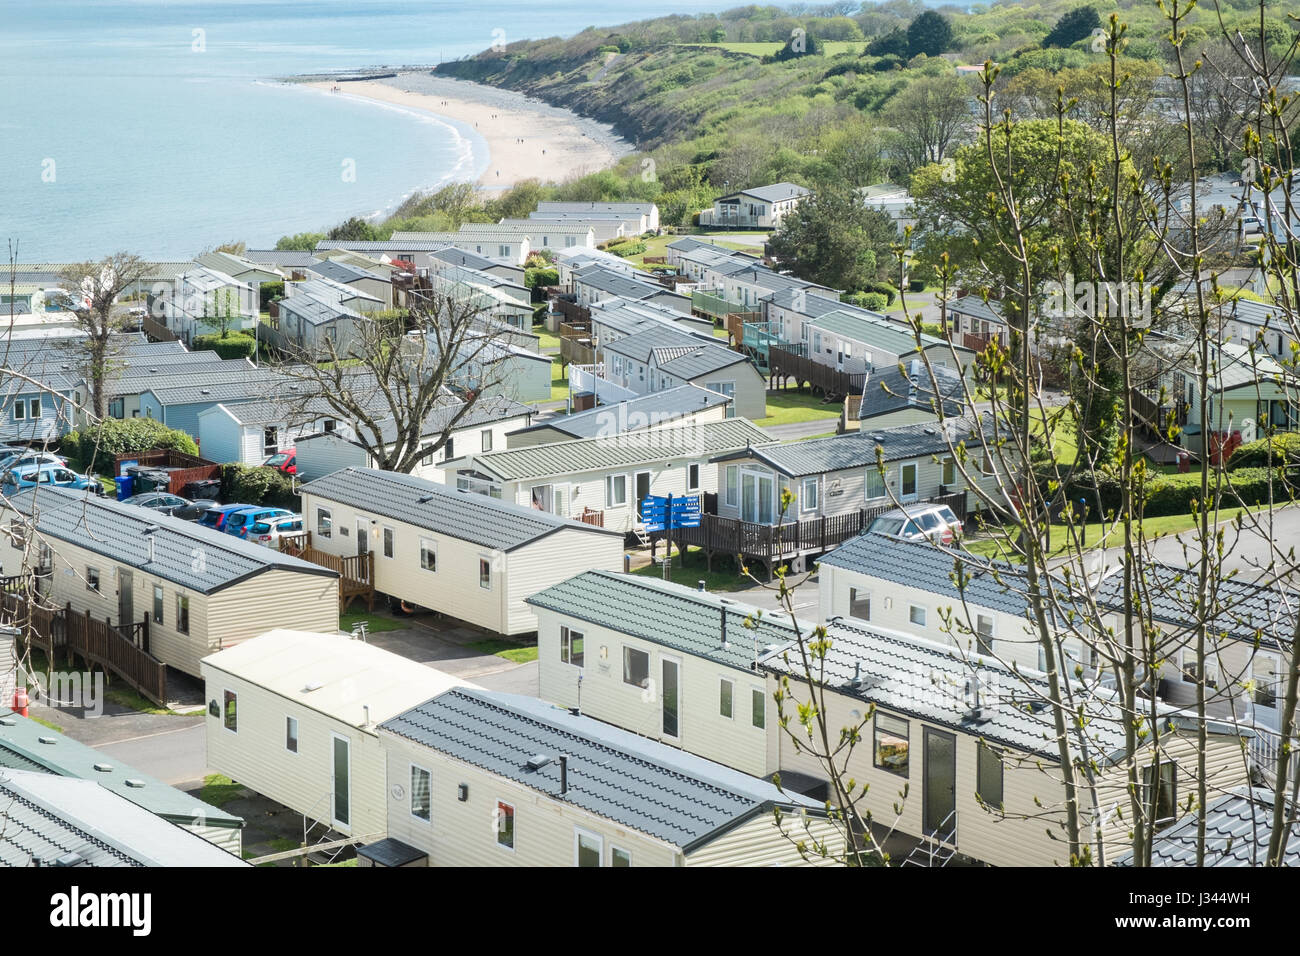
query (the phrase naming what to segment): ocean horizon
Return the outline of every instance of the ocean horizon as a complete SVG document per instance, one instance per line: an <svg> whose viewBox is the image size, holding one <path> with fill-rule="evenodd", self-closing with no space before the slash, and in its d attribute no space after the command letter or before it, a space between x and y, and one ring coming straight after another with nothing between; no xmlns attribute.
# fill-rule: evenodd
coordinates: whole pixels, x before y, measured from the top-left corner
<svg viewBox="0 0 1300 956"><path fill-rule="evenodd" d="M478 178L489 162L485 143L469 126L419 110L337 96L279 79L307 74L434 65L521 38L573 34L589 26L613 25L630 19L612 8L596 14L581 0L529 3L518 0L485 0L470 13L446 0L194 0L72 0L43 6L0 0L0 78L9 92L0 127L0 241L14 240L21 262L91 259L122 249L160 260L187 260L206 248L234 240L265 248L284 235L327 228L352 215L373 216L392 209L413 192ZM729 2L667 0L664 14L727 9Z"/></svg>

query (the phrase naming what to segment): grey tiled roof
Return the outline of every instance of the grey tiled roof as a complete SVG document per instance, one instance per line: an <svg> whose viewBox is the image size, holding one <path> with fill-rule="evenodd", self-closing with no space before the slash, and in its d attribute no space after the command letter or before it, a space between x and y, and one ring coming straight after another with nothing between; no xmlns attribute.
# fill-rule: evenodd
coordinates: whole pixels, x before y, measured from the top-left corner
<svg viewBox="0 0 1300 956"><path fill-rule="evenodd" d="M745 628L744 620L755 613L755 607L712 592L704 592L652 578L596 570L588 571L534 594L525 602L572 618L742 670L752 670L756 658L765 655L771 646L785 646L796 638L789 617L765 610L755 629ZM812 623L800 622L800 632L807 637L814 630ZM726 645L723 644L723 611L726 615Z"/></svg>
<svg viewBox="0 0 1300 956"><path fill-rule="evenodd" d="M1300 613L1300 594L1277 586L1263 586L1235 579L1224 579L1215 586L1216 606L1213 620L1215 629L1228 637L1253 644L1257 635L1262 645L1276 648L1281 643L1289 645ZM1192 608L1196 597L1197 577L1195 570L1158 564L1147 566L1144 571L1145 583L1138 584L1141 603L1154 620L1180 628L1194 626ZM1122 568L1104 578L1098 586L1096 598L1098 606L1121 611L1124 605L1124 577Z"/></svg>
<svg viewBox="0 0 1300 956"><path fill-rule="evenodd" d="M788 200L794 198L809 195L811 191L806 188L790 182L782 182L774 184L741 190L730 195L745 195L754 197L764 201L773 202Z"/></svg>
<svg viewBox="0 0 1300 956"><path fill-rule="evenodd" d="M665 461L677 458L702 457L773 441L772 437L746 419L735 418L723 421L673 428L637 431L614 436L572 440L473 455L477 467L507 481L549 476L571 475L652 461Z"/></svg>
<svg viewBox="0 0 1300 956"><path fill-rule="evenodd" d="M92 781L28 771L0 770L0 866L56 866L59 859L74 853L81 857L77 865L106 866L246 866L244 862L198 835L157 816Z"/></svg>
<svg viewBox="0 0 1300 956"><path fill-rule="evenodd" d="M457 687L381 725L381 729L539 792L545 798L563 802L688 851L737 823L774 805L814 807L811 801L781 792L773 785L712 762L531 698ZM567 755L568 792L561 794L558 756ZM554 758L539 769L530 769L529 760L538 754Z"/></svg>
<svg viewBox="0 0 1300 956"><path fill-rule="evenodd" d="M954 442L964 442L969 449L981 443L969 419L951 419L944 423L908 425L874 431L854 432L821 439L810 439L749 449L749 455L791 478L875 465L877 461L876 447L881 447L885 461L950 455L949 443L943 428L948 428ZM742 457L738 454L723 457Z"/></svg>
<svg viewBox="0 0 1300 956"><path fill-rule="evenodd" d="M262 265L272 265L282 267L301 268L313 265L318 261L310 251L300 250L246 250L244 257L250 261Z"/></svg>
<svg viewBox="0 0 1300 956"><path fill-rule="evenodd" d="M672 291L656 282L641 279L615 272L601 265L593 265L577 271L574 275L576 283L594 288L612 295L636 301Z"/></svg>
<svg viewBox="0 0 1300 956"><path fill-rule="evenodd" d="M337 578L336 572L220 532L155 511L59 487L45 487L23 490L8 497L9 505L25 516L37 511L36 528L42 537L67 542L200 593L214 593L272 568ZM154 558L150 561L147 526L154 525Z"/></svg>
<svg viewBox="0 0 1300 956"><path fill-rule="evenodd" d="M354 507L364 512L380 515L494 550L509 551L565 528L597 534L617 534L597 527L475 493L458 491L448 486L407 475L373 469L346 468L302 486L302 492Z"/></svg>
<svg viewBox="0 0 1300 956"><path fill-rule="evenodd" d="M974 294L969 294L948 303L948 312L969 316L1001 325L1006 322L995 301L985 302L982 296Z"/></svg>
<svg viewBox="0 0 1300 956"><path fill-rule="evenodd" d="M304 289L279 303L281 313L290 313L300 317L313 327L341 319L365 321L365 317L349 307L342 305L338 299L322 297Z"/></svg>
<svg viewBox="0 0 1300 956"><path fill-rule="evenodd" d="M685 385L641 396L614 404L604 405L569 415L556 416L529 427L523 432L553 430L578 438L587 438L635 430L679 419L691 414L727 403L730 399L716 392L690 384Z"/></svg>
<svg viewBox="0 0 1300 956"><path fill-rule="evenodd" d="M1254 867L1266 865L1269 841L1272 835L1274 795L1268 788L1243 788L1209 799L1205 812L1204 867ZM1190 813L1153 836L1151 865L1159 867L1197 866L1198 813ZM1292 867L1300 865L1300 835L1292 826L1283 855L1282 865ZM1117 866L1133 866L1131 850L1113 862ZM1294 816L1293 811L1287 815L1288 819Z"/></svg>
<svg viewBox="0 0 1300 956"><path fill-rule="evenodd" d="M509 262L480 255L470 251L450 247L429 253L430 257L447 263L485 272L489 269L508 269L519 274L522 279L524 269Z"/></svg>
<svg viewBox="0 0 1300 956"><path fill-rule="evenodd" d="M648 324L639 330L603 346L604 350L613 352L633 358L642 363L648 362L652 353L658 349L675 349L714 348L740 358L740 353L733 352L710 337L681 328L676 328L666 323Z"/></svg>
<svg viewBox="0 0 1300 956"><path fill-rule="evenodd" d="M966 393L958 371L942 366L931 365L932 374L925 370L919 359L914 359L907 369L900 371L896 365L884 366L872 371L865 384L856 419L870 429L870 419L910 408L918 408L937 412L937 398L941 393L946 400L945 417L959 416Z"/></svg>
<svg viewBox="0 0 1300 956"><path fill-rule="evenodd" d="M964 660L958 649L887 631L834 623L827 627L831 645L825 660L824 685L889 711L950 727L1054 762L1059 756L1051 711L1038 703L1050 697L1046 680L1013 672L993 660L969 655ZM1119 709L1093 698L1086 704L1089 712L1088 739L1094 753L1102 763L1124 748L1124 720ZM978 721L971 716L965 686L977 669L983 673L985 706ZM786 664L779 650L762 660L761 667L778 673L801 674L796 655ZM1080 688L1077 695L1082 700L1086 693Z"/></svg>
<svg viewBox="0 0 1300 956"><path fill-rule="evenodd" d="M657 360L658 368L680 379L689 380L740 364L748 364L748 360L745 356L719 345L708 344L683 350L674 355L666 356L666 361Z"/></svg>
<svg viewBox="0 0 1300 956"><path fill-rule="evenodd" d="M387 277L349 264L332 260L316 261L307 266L308 271L344 284L360 280L370 279L380 281L389 281Z"/></svg>

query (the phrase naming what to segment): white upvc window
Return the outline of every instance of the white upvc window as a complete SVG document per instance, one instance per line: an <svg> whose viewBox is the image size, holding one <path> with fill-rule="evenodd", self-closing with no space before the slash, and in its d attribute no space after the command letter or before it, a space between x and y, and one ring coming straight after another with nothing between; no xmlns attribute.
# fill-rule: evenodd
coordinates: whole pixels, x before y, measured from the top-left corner
<svg viewBox="0 0 1300 956"><path fill-rule="evenodd" d="M627 505L627 476L624 474L608 475L605 480L606 486L606 501L607 507L619 507Z"/></svg>
<svg viewBox="0 0 1300 956"><path fill-rule="evenodd" d="M431 822L431 772L426 768L410 763L410 812L412 817L426 823Z"/></svg>
<svg viewBox="0 0 1300 956"><path fill-rule="evenodd" d="M603 839L600 835L575 827L574 849L575 855L575 867L601 867L603 863Z"/></svg>
<svg viewBox="0 0 1300 956"><path fill-rule="evenodd" d="M422 569L437 573L437 542L431 539L425 538L420 538L420 564Z"/></svg>
<svg viewBox="0 0 1300 956"><path fill-rule="evenodd" d="M977 647L978 652L985 655L993 655L993 642L995 634L995 624L993 616L981 613L976 615L976 624L975 628Z"/></svg>
<svg viewBox="0 0 1300 956"><path fill-rule="evenodd" d="M734 712L734 681L721 677L719 685L719 716L729 719L733 718Z"/></svg>
<svg viewBox="0 0 1300 956"><path fill-rule="evenodd" d="M286 716L286 725L285 748L288 753L298 754L299 731L297 718Z"/></svg>
<svg viewBox="0 0 1300 956"><path fill-rule="evenodd" d="M817 510L819 506L819 479L814 475L803 479L801 483L800 498L800 512L812 512Z"/></svg>
<svg viewBox="0 0 1300 956"><path fill-rule="evenodd" d="M332 516L329 509L317 507L316 512L316 533L319 538L330 538L332 535Z"/></svg>
<svg viewBox="0 0 1300 956"><path fill-rule="evenodd" d="M584 633L570 628L566 625L562 625L560 629L560 657L562 662L581 668L584 666L585 656L585 648Z"/></svg>
<svg viewBox="0 0 1300 956"><path fill-rule="evenodd" d="M925 607L916 605L909 605L909 620L911 624L920 627L925 627L927 622L927 610Z"/></svg>
<svg viewBox="0 0 1300 956"><path fill-rule="evenodd" d="M736 506L738 501L738 466L734 465L727 465L725 471L725 503L729 506Z"/></svg>

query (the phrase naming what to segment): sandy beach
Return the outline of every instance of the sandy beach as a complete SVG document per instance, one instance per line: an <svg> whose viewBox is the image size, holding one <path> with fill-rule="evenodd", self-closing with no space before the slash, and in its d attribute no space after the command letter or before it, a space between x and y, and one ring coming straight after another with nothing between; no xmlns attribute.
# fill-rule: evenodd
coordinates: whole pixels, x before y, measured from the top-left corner
<svg viewBox="0 0 1300 956"><path fill-rule="evenodd" d="M478 183L488 189L503 189L528 178L557 183L604 169L634 148L605 126L517 93L422 73L406 73L390 78L345 82L317 81L306 84L327 92L337 86L339 95L358 97L437 114L481 136L489 153L487 168Z"/></svg>

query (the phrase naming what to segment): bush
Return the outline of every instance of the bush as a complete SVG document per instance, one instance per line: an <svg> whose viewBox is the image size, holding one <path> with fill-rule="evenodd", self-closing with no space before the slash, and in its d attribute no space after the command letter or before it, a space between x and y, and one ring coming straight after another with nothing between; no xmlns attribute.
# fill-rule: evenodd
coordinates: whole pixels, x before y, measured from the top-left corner
<svg viewBox="0 0 1300 956"><path fill-rule="evenodd" d="M113 475L113 467L117 454L136 455L155 449L173 449L193 456L198 456L198 447L192 438L184 432L168 428L160 422L150 418L110 419L66 435L60 441L60 452L80 470L93 470L107 476Z"/></svg>
<svg viewBox="0 0 1300 956"><path fill-rule="evenodd" d="M613 254L625 258L642 254L646 251L648 245L644 242L623 242L619 244L609 247L608 251Z"/></svg>
<svg viewBox="0 0 1300 956"><path fill-rule="evenodd" d="M1289 480L1282 478L1279 471L1266 468L1240 468L1224 476L1225 480L1221 502L1222 508L1267 504L1271 497L1279 504L1293 497L1298 486L1294 478ZM1144 515L1150 517L1191 513L1193 501L1200 499L1200 473L1182 474L1154 474L1146 481ZM1069 500L1087 499L1090 509L1095 509L1099 493L1102 512L1115 512L1120 506L1120 488L1118 479L1104 477L1094 486L1080 482L1068 488Z"/></svg>
<svg viewBox="0 0 1300 956"><path fill-rule="evenodd" d="M924 291L926 283L924 279L910 279L908 285L909 291L915 293L920 293Z"/></svg>
<svg viewBox="0 0 1300 956"><path fill-rule="evenodd" d="M301 510L301 497L293 491L292 478L277 469L261 466L247 466L236 464L225 464L220 469L221 500L228 502L281 507L297 512Z"/></svg>
<svg viewBox="0 0 1300 956"><path fill-rule="evenodd" d="M194 338L193 345L194 351L209 350L215 351L222 359L253 358L257 349L257 343L254 336L243 332L227 332L224 336L219 334L201 335Z"/></svg>
<svg viewBox="0 0 1300 956"><path fill-rule="evenodd" d="M876 292L864 292L857 295L856 302L860 307L877 312L884 310L888 305L888 299L883 294Z"/></svg>
<svg viewBox="0 0 1300 956"><path fill-rule="evenodd" d="M1300 464L1300 433L1283 433L1241 445L1232 455L1227 466L1230 472L1245 468L1274 467L1286 464Z"/></svg>
<svg viewBox="0 0 1300 956"><path fill-rule="evenodd" d="M554 268L534 268L525 269L525 283L527 288L531 289L541 286L554 286L558 284L559 280L558 270Z"/></svg>

